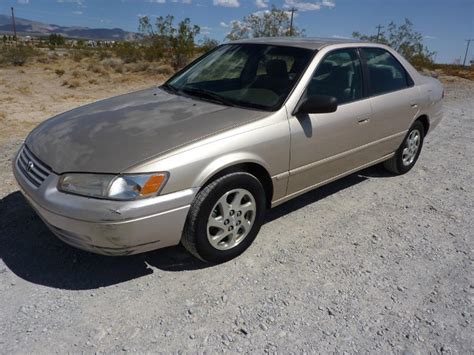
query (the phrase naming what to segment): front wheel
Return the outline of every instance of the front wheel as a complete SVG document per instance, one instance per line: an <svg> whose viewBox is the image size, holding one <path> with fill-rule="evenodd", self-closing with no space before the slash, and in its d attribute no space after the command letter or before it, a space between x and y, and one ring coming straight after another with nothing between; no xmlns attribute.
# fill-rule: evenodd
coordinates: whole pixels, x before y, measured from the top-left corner
<svg viewBox="0 0 474 355"><path fill-rule="evenodd" d="M416 162L421 152L424 138L424 125L419 121L415 121L409 130L404 140L392 158L384 162L384 167L391 172L400 175L405 173L412 169Z"/></svg>
<svg viewBox="0 0 474 355"><path fill-rule="evenodd" d="M238 256L248 248L256 237L264 219L266 203L265 192L259 180L251 174L240 172L229 174L219 178L208 185L198 193L189 211L181 242L190 253L202 260L215 263L225 262Z"/></svg>

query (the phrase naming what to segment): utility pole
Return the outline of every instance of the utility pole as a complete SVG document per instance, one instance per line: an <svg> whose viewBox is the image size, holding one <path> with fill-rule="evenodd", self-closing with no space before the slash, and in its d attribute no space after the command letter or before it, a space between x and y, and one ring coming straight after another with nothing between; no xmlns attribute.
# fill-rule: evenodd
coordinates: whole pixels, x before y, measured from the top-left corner
<svg viewBox="0 0 474 355"><path fill-rule="evenodd" d="M17 39L16 26L15 22L14 9L15 8L11 7L12 19L12 23L14 35L14 40L16 41Z"/></svg>
<svg viewBox="0 0 474 355"><path fill-rule="evenodd" d="M464 67L465 65L466 59L467 57L470 44L471 41L474 41L474 39L467 39L465 40L467 43L467 45L465 54L463 64Z"/></svg>
<svg viewBox="0 0 474 355"><path fill-rule="evenodd" d="M295 12L298 10L294 7L292 7L290 11L291 11L290 29L290 36L293 36L293 24L294 12Z"/></svg>
<svg viewBox="0 0 474 355"><path fill-rule="evenodd" d="M380 24L377 26L376 27L378 31L377 32L377 41L379 40L381 29L385 26L381 26Z"/></svg>

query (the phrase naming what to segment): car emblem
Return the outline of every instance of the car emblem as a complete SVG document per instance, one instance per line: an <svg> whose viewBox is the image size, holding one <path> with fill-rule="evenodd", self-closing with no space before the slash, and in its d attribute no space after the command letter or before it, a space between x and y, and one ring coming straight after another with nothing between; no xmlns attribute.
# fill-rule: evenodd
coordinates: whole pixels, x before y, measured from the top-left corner
<svg viewBox="0 0 474 355"><path fill-rule="evenodd" d="M32 161L28 161L27 167L27 171L30 172L34 167L34 165Z"/></svg>

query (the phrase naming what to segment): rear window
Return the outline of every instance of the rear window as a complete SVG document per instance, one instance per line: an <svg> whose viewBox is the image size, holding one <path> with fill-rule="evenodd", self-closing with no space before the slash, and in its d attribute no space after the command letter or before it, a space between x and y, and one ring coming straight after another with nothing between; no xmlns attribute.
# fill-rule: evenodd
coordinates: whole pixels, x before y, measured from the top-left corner
<svg viewBox="0 0 474 355"><path fill-rule="evenodd" d="M378 48L361 48L365 56L369 73L370 86L372 95L378 95L403 89L409 86L409 80L408 75L402 65L386 50Z"/></svg>

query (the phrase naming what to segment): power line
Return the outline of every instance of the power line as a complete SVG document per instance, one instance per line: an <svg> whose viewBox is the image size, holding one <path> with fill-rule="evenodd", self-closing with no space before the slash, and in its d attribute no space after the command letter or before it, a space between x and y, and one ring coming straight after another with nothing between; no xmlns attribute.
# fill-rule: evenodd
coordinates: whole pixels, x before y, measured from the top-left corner
<svg viewBox="0 0 474 355"><path fill-rule="evenodd" d="M293 24L294 12L295 12L298 10L294 7L292 7L290 11L291 11L290 29L290 36L293 36Z"/></svg>
<svg viewBox="0 0 474 355"><path fill-rule="evenodd" d="M464 67L465 65L466 59L467 57L470 44L471 41L474 41L474 39L467 39L465 40L467 43L467 45L464 58L463 65Z"/></svg>

